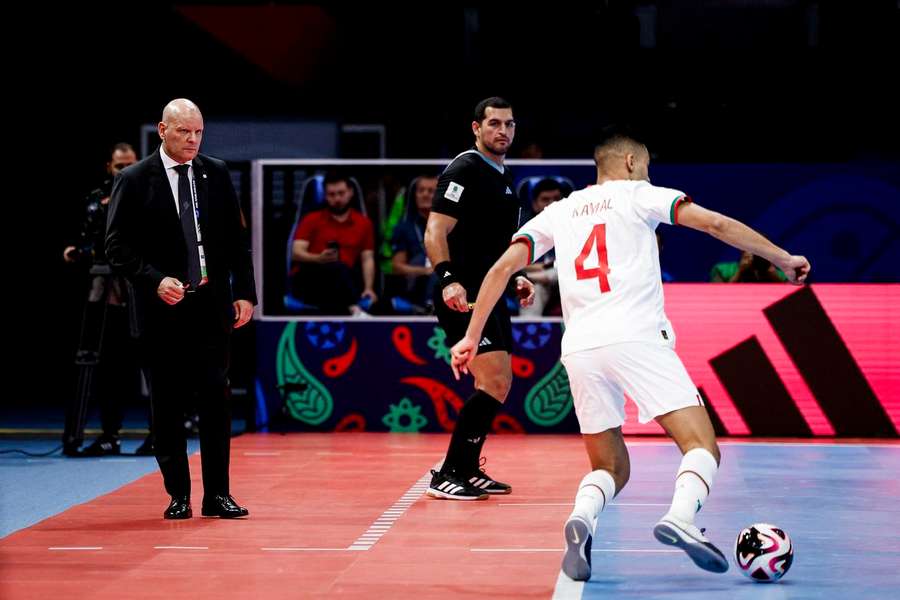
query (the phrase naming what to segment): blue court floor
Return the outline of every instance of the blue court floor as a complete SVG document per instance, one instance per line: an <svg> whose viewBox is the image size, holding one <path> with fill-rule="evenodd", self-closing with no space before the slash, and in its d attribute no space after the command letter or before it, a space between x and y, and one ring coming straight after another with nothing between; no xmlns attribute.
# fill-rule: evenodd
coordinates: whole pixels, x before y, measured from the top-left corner
<svg viewBox="0 0 900 600"><path fill-rule="evenodd" d="M849 599L854 600L900 598L900 481L900 446L764 444L722 443L723 461L713 491L697 520L712 542L732 558L736 534L744 526L758 522L775 523L788 533L794 545L794 562L788 574L777 584L754 583L739 573L732 559L730 572L720 575L700 571L681 553L671 553L651 539L651 527L668 505L672 477L680 457L665 447L632 447L632 481L600 517L594 541L592 578L578 591L578 585L558 586L556 597L636 599L663 598L749 600Z"/></svg>
<svg viewBox="0 0 900 600"><path fill-rule="evenodd" d="M0 453L0 538L20 529L30 526L80 503L87 502L157 470L155 457L129 455L141 444L141 439L124 439L122 443L123 456L96 458L67 458L58 452L46 457L31 457L16 453ZM60 445L57 439L26 439L0 438L0 450L21 449L33 454L47 453ZM200 448L198 439L188 439L189 452L195 452Z"/></svg>

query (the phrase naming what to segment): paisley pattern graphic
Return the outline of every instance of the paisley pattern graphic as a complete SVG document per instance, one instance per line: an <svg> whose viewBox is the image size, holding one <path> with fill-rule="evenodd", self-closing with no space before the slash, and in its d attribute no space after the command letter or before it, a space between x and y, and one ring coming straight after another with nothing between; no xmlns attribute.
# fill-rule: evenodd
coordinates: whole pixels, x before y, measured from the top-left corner
<svg viewBox="0 0 900 600"><path fill-rule="evenodd" d="M399 353L410 363L421 366L427 364L427 361L416 354L413 347L413 339L411 329L407 326L397 326L392 333L392 342Z"/></svg>
<svg viewBox="0 0 900 600"><path fill-rule="evenodd" d="M403 398L398 405L390 404L389 413L383 417L382 422L388 427L391 432L418 432L426 425L428 421L421 413L422 408L413 404L408 398Z"/></svg>
<svg viewBox="0 0 900 600"><path fill-rule="evenodd" d="M304 327L307 339L313 347L325 350L336 348L343 340L346 330L344 324L339 322L328 322L312 321L306 323Z"/></svg>
<svg viewBox="0 0 900 600"><path fill-rule="evenodd" d="M433 336L427 342L428 347L435 351L434 359L444 360L449 365L450 365L452 357L450 349L446 344L446 332L440 327L435 327Z"/></svg>
<svg viewBox="0 0 900 600"><path fill-rule="evenodd" d="M433 379L425 377L408 377L401 379L401 383L409 384L420 389L426 393L432 401L439 424L446 431L453 431L455 424L455 420L451 419L448 404L458 414L463 405L463 400L452 390L442 383Z"/></svg>
<svg viewBox="0 0 900 600"><path fill-rule="evenodd" d="M294 322L286 326L279 342L276 358L276 378L278 387L282 392L286 408L292 417L309 425L320 425L332 415L334 403L331 394L304 366L298 355L294 340L298 323Z"/></svg>
<svg viewBox="0 0 900 600"><path fill-rule="evenodd" d="M353 363L356 357L358 344L355 338L351 341L351 347L345 354L326 360L323 365L323 371L326 376L333 378L342 376L349 368Z"/></svg>
<svg viewBox="0 0 900 600"><path fill-rule="evenodd" d="M552 334L552 327L550 323L529 323L513 326L512 331L514 342L527 350L533 350L542 348L550 341Z"/></svg>
<svg viewBox="0 0 900 600"><path fill-rule="evenodd" d="M566 372L561 362L557 362L553 368L532 388L525 399L524 406L528 418L538 425L546 427L554 426L562 421L571 410L574 405Z"/></svg>
<svg viewBox="0 0 900 600"><path fill-rule="evenodd" d="M511 355L511 369L514 376L522 378L530 378L534 373L534 363L529 359L521 357L515 355Z"/></svg>

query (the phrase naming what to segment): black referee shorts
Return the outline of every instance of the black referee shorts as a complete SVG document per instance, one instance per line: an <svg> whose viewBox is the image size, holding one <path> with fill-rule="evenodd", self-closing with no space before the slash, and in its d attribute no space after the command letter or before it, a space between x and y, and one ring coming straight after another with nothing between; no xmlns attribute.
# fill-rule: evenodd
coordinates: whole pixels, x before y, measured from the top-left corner
<svg viewBox="0 0 900 600"><path fill-rule="evenodd" d="M505 298L501 297L487 319L478 348L477 355L494 351L503 351L511 354L512 346L512 332L510 315L507 308ZM439 287L435 290L434 299L435 313L441 326L447 334L446 343L450 348L464 337L471 318L472 312L463 313L449 309L442 298L442 291Z"/></svg>

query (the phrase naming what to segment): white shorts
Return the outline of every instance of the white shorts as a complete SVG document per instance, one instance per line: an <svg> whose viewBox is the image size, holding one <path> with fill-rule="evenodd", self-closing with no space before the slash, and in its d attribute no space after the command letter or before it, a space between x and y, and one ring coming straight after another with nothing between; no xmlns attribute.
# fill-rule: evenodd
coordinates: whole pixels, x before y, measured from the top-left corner
<svg viewBox="0 0 900 600"><path fill-rule="evenodd" d="M625 421L625 392L630 396L639 409L639 422L646 423L658 416L689 406L703 406L702 401L683 364L673 349L666 345L638 342L613 344L565 355L561 360L567 371L577 416L582 434L598 433L623 425Z"/></svg>

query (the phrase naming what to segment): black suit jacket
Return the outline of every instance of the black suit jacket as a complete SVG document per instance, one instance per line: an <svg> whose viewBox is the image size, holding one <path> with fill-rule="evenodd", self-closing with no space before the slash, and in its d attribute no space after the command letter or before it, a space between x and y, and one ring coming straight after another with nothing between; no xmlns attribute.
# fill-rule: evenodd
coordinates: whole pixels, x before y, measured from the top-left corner
<svg viewBox="0 0 900 600"><path fill-rule="evenodd" d="M164 277L175 277L182 281L187 281L187 251L173 193L158 151L122 171L114 181L107 219L106 254L112 268L127 277L134 290L134 321L139 333L154 325L154 320L166 318L168 306L157 295L158 286ZM200 217L200 226L207 265L207 272L215 306L220 314L223 332L230 331L234 322L233 299L244 299L255 305L257 301L249 238L226 164L220 160L199 154L193 161Z"/></svg>

